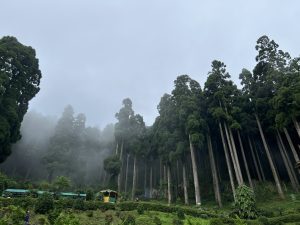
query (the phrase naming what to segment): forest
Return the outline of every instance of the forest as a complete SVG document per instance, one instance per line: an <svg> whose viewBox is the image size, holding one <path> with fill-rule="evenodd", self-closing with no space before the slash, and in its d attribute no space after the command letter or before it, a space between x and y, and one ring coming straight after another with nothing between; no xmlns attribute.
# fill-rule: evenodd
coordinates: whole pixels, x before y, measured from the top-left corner
<svg viewBox="0 0 300 225"><path fill-rule="evenodd" d="M27 112L29 102L40 90L39 84L42 77L34 49L18 42L16 38L7 36L0 39L0 150L1 192L7 188L45 189L54 190L60 180L66 179L68 184L61 187L68 191L83 190L92 190L96 192L105 188L117 190L121 204L125 202L156 201L163 203L171 210L177 205L193 207L214 207L227 210L230 203L235 202L235 208L244 192L253 195L258 202L274 198L278 201L290 201L291 196L298 196L300 172L300 57L293 57L267 36L260 36L255 44L256 54L254 68L242 69L239 75L239 83L233 82L224 61L213 60L204 85L193 79L188 75L179 75L174 81L172 92L164 94L157 106L158 114L152 126L146 126L142 115L135 112L134 104L130 98L124 98L120 109L115 115L117 123L108 125L102 129L86 125L86 117L84 113L76 113L71 105L67 105L59 119L32 111ZM248 214L236 213L241 219L255 219L260 215L256 210L248 209ZM150 206L145 203L143 210ZM299 222L299 217L292 222ZM187 210L186 215L193 214Z"/></svg>

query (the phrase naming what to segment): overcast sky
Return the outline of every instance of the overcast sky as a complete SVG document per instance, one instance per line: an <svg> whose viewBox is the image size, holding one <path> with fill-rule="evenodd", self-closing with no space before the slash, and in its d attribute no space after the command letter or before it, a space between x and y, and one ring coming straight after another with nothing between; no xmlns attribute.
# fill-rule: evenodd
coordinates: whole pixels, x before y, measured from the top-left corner
<svg viewBox="0 0 300 225"><path fill-rule="evenodd" d="M122 100L127 97L132 99L135 112L141 114L148 125L152 124L157 114L157 105L163 93L170 93L173 87L173 82L179 74L188 74L203 86L213 59L224 61L233 79L238 83L238 75L243 67L252 70L255 63L255 44L257 39L265 34L276 41L282 49L291 53L294 57L300 55L300 1L264 0L247 1L237 0L202 1L198 0L105 0L1 0L0 21L0 36L9 35L17 37L19 41L36 49L42 73L41 89L37 96L30 102L30 109L48 115L60 115L67 104L71 104L77 113L82 112L86 114L88 124L103 127L110 122L115 122L114 114L120 109Z"/></svg>

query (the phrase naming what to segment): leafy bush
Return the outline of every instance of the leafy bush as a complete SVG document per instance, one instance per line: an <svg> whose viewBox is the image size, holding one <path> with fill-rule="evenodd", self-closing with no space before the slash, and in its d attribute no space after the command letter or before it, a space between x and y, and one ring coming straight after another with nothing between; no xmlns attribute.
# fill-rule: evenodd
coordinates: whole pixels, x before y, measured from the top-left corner
<svg viewBox="0 0 300 225"><path fill-rule="evenodd" d="M139 204L137 207L137 212L139 215L144 214L144 208L142 204Z"/></svg>
<svg viewBox="0 0 300 225"><path fill-rule="evenodd" d="M24 224L25 212L23 209L17 206L9 206L0 209L0 224L7 225L13 224L14 225L22 225Z"/></svg>
<svg viewBox="0 0 300 225"><path fill-rule="evenodd" d="M162 223L159 217L155 216L153 220L154 224L158 225L162 225Z"/></svg>
<svg viewBox="0 0 300 225"><path fill-rule="evenodd" d="M54 200L52 195L48 193L43 193L40 197L39 195L35 208L35 212L41 214L45 214L54 209Z"/></svg>
<svg viewBox="0 0 300 225"><path fill-rule="evenodd" d="M136 220L136 224L139 225L139 224L144 225L156 225L153 220L149 219L149 217L147 216L139 216Z"/></svg>
<svg viewBox="0 0 300 225"><path fill-rule="evenodd" d="M113 216L110 214L106 214L105 217L105 225L110 225L113 221Z"/></svg>
<svg viewBox="0 0 300 225"><path fill-rule="evenodd" d="M79 220L72 214L66 214L62 213L55 221L54 225L80 225Z"/></svg>
<svg viewBox="0 0 300 225"><path fill-rule="evenodd" d="M94 200L94 194L93 190L89 189L88 191L87 189L86 196L86 200L89 201Z"/></svg>
<svg viewBox="0 0 300 225"><path fill-rule="evenodd" d="M214 218L210 220L210 225L235 225L235 223L234 219L230 218Z"/></svg>
<svg viewBox="0 0 300 225"><path fill-rule="evenodd" d="M177 211L177 216L180 220L184 220L185 219L185 215L182 209L179 208Z"/></svg>
<svg viewBox="0 0 300 225"><path fill-rule="evenodd" d="M135 217L133 215L129 214L124 218L123 224L126 225L135 225Z"/></svg>
<svg viewBox="0 0 300 225"><path fill-rule="evenodd" d="M37 224L35 225L50 225L49 221L48 221L47 217L46 217L42 215L43 216L39 216L37 219Z"/></svg>
<svg viewBox="0 0 300 225"><path fill-rule="evenodd" d="M233 211L239 218L248 219L254 219L257 217L257 213L256 204L255 198L253 190L245 185L240 185L236 190L236 198L234 204L234 211Z"/></svg>
<svg viewBox="0 0 300 225"><path fill-rule="evenodd" d="M299 222L300 220L300 214L290 214L288 215L287 215L279 217L270 218L269 220L271 225L276 224L276 225L282 223L286 223Z"/></svg>
<svg viewBox="0 0 300 225"><path fill-rule="evenodd" d="M56 219L58 218L61 213L61 209L59 208L55 208L57 209L53 210L48 213L48 219L51 224L54 224Z"/></svg>
<svg viewBox="0 0 300 225"><path fill-rule="evenodd" d="M88 217L93 217L93 211L88 211L87 214Z"/></svg>
<svg viewBox="0 0 300 225"><path fill-rule="evenodd" d="M184 225L183 221L177 218L174 218L172 222L173 225Z"/></svg>
<svg viewBox="0 0 300 225"><path fill-rule="evenodd" d="M74 209L79 210L85 210L85 203L83 199L76 199L74 202L73 207Z"/></svg>

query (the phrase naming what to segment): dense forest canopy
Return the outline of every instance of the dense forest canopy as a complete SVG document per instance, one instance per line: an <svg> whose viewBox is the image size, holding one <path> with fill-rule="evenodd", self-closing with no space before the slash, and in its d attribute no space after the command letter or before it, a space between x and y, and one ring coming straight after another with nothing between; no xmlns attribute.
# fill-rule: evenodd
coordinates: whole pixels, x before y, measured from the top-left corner
<svg viewBox="0 0 300 225"><path fill-rule="evenodd" d="M217 60L212 61L211 68L207 75L207 79L203 86L187 75L181 75L176 78L172 92L162 96L157 108L159 114L152 126L146 126L142 115L134 113L134 104L129 98L125 98L120 109L115 115L117 122L101 130L94 127L87 127L85 114L80 113L76 115L72 106L67 106L60 118L56 121L41 115L31 112L27 114L22 125L23 138L19 142L12 146L13 154L0 168L13 176L28 180L47 180L51 182L58 176L69 177L75 186L94 185L115 188L125 196L133 199L142 195L149 198L167 198L169 204L180 199L186 204L193 203L200 205L207 199L214 198L218 205L222 207L222 201L236 198L236 188L245 185L252 188L267 181L274 183L280 198L285 199L285 189L291 189L297 193L299 189L300 167L300 124L300 57L293 58L288 52L281 50L275 41L266 36L258 38L255 48L257 51L256 64L252 71L243 68L239 76L241 86L233 82L224 62ZM16 45L16 39L5 37L0 42L1 66L1 130L0 143L1 147L0 158L4 160L11 148L10 144L20 139L19 127L28 106L28 101L37 93L40 76L33 49L27 50L32 54L23 66L17 61L15 72L13 62L5 49L11 47L10 41ZM32 130L46 135L32 135ZM21 75L26 77L30 73L33 77L18 79ZM25 82L24 89L19 89L21 82ZM8 81L16 79L16 86ZM24 48L18 44L13 49ZM42 121L32 127L36 120Z"/></svg>

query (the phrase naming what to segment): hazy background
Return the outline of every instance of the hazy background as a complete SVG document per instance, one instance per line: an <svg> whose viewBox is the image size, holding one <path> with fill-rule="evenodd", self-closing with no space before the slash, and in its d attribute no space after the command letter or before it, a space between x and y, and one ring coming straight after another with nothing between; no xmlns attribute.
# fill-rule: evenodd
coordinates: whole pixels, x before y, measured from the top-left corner
<svg viewBox="0 0 300 225"><path fill-rule="evenodd" d="M87 124L103 127L108 123L115 121L114 116L121 106L122 98L131 97L135 111L143 115L147 125L151 125L157 113L156 107L163 93L171 91L174 79L181 74L188 74L203 85L212 60L217 59L224 61L236 83L240 71L244 66L251 70L255 62L255 43L259 36L266 34L280 44L280 48L289 52L294 56L300 52L299 35L300 1L261 0L251 1L203 1L151 0L147 1L135 0L87 0L83 1L65 0L1 0L0 36L9 35L16 36L19 41L36 49L42 73L41 90L30 103L30 109L46 115L59 116L67 104L71 104L77 112L84 112L87 117Z"/></svg>

